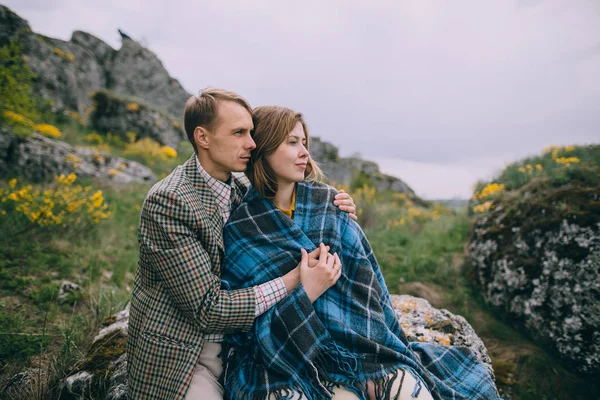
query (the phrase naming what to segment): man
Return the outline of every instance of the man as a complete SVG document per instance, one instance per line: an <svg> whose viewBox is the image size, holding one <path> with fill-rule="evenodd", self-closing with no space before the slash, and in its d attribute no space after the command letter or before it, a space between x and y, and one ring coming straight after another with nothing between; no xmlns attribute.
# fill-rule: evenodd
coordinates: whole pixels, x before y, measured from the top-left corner
<svg viewBox="0 0 600 400"><path fill-rule="evenodd" d="M223 255L222 228L232 208L238 205L249 184L245 176L233 176L232 172L243 172L255 145L250 134L253 128L250 105L242 97L234 93L216 89L210 89L188 99L184 113L185 129L196 154L151 188L141 209L139 233L140 257L131 300L128 351L129 396L133 399L222 399L223 389L218 381L223 368L219 356L223 334L249 330L255 318L283 298L301 282L303 289L321 295L338 280L341 266L327 251L324 245L307 256L304 252L298 267L283 277L253 288L230 291L221 290L219 274ZM353 200L345 193L336 198L336 203L355 218Z"/></svg>

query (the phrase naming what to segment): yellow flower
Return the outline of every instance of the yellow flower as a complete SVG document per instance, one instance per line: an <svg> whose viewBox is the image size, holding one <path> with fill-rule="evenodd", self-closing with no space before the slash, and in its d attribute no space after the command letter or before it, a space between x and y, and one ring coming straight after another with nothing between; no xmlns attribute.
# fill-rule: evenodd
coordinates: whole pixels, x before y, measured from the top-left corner
<svg viewBox="0 0 600 400"><path fill-rule="evenodd" d="M54 138L58 138L62 136L60 130L52 125L48 124L39 124L35 126L35 128L39 133L47 137Z"/></svg>
<svg viewBox="0 0 600 400"><path fill-rule="evenodd" d="M111 177L115 176L121 173L120 172L118 169L111 169L108 171L108 175Z"/></svg>
<svg viewBox="0 0 600 400"><path fill-rule="evenodd" d="M8 182L10 188L15 188L17 181L17 180L18 179L14 178L10 180L9 183Z"/></svg>
<svg viewBox="0 0 600 400"><path fill-rule="evenodd" d="M17 193L11 193L8 197L8 199L14 201L18 201L19 199Z"/></svg>
<svg viewBox="0 0 600 400"><path fill-rule="evenodd" d="M126 135L127 138L129 143L134 143L136 139L137 135L135 132L127 132Z"/></svg>
<svg viewBox="0 0 600 400"><path fill-rule="evenodd" d="M580 159L576 157L563 157L559 158L555 158L555 161L560 164L567 165L565 166L570 166L571 163L579 163L580 161Z"/></svg>
<svg viewBox="0 0 600 400"><path fill-rule="evenodd" d="M176 150L168 146L163 146L161 150L161 153L167 158L174 158L178 155L177 154Z"/></svg>
<svg viewBox="0 0 600 400"><path fill-rule="evenodd" d="M99 208L102 204L104 200L103 199L102 191L97 191L97 192L93 194L90 198L91 202L92 200L92 204L95 208Z"/></svg>
<svg viewBox="0 0 600 400"><path fill-rule="evenodd" d="M543 171L543 168L541 164L536 164L536 169L539 171Z"/></svg>
<svg viewBox="0 0 600 400"><path fill-rule="evenodd" d="M93 132L89 134L85 137L88 142L93 143L100 144L104 142L104 141L103 137L94 131L95 132Z"/></svg>
<svg viewBox="0 0 600 400"><path fill-rule="evenodd" d="M32 127L34 126L34 123L29 119L25 117L20 114L10 111L4 111L4 116L14 122Z"/></svg>
<svg viewBox="0 0 600 400"><path fill-rule="evenodd" d="M476 199L483 199L493 195L499 193L503 192L505 189L505 185L503 184L490 183L485 187L481 190L481 192L474 194L473 198Z"/></svg>
<svg viewBox="0 0 600 400"><path fill-rule="evenodd" d="M127 110L132 111L134 112L139 110L139 104L138 104L134 102L129 102L127 105Z"/></svg>

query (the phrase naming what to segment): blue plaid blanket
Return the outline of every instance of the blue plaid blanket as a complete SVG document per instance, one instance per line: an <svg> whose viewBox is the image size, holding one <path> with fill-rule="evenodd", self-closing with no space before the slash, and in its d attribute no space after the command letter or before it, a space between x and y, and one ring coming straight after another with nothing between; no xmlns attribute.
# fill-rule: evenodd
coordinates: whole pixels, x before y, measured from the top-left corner
<svg viewBox="0 0 600 400"><path fill-rule="evenodd" d="M311 251L322 242L332 247L330 253L337 252L342 261L342 275L336 284L312 304L301 285L275 306L258 318L250 332L227 336L223 352L225 398L240 399L290 398L296 393L310 400L331 398L334 386L341 386L354 393L361 399L367 399L367 381L374 381L377 399L386 399L399 369L409 371L417 378L416 393L425 385L435 399L497 399L495 386L489 372L468 349L408 342L395 315L384 280L370 245L360 227L332 203L336 190L324 184L299 182L296 189L296 207L293 220L281 213L269 199L264 199L251 187L239 208L234 211L224 229L226 253L222 273L223 287L228 290L254 286L284 275L297 266L301 247Z"/></svg>

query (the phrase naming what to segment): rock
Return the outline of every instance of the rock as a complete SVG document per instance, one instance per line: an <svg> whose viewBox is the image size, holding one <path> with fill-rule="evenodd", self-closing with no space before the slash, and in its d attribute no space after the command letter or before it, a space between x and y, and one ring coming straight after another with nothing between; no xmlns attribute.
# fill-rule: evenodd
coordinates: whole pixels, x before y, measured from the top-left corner
<svg viewBox="0 0 600 400"><path fill-rule="evenodd" d="M81 31L74 32L70 42L47 37L32 32L27 22L5 6L0 5L0 47L6 44L12 39L22 45L22 51L31 70L37 75L33 90L52 102L53 109L59 111L77 111L85 119L93 104L88 94L100 90L110 90L125 95L138 97L155 107L179 119L183 112L183 108L190 94L186 92L178 81L170 76L156 55L129 37L123 37L121 49L115 50L97 37Z"/></svg>
<svg viewBox="0 0 600 400"><path fill-rule="evenodd" d="M88 372L82 371L68 377L63 381L61 383L61 388L60 390L61 394L61 398L69 398L71 394L73 398L78 398L75 396L89 397L91 393L91 389L93 376Z"/></svg>
<svg viewBox="0 0 600 400"><path fill-rule="evenodd" d="M0 5L0 47L7 45L14 36L31 33L31 29L27 21L23 19L7 7Z"/></svg>
<svg viewBox="0 0 600 400"><path fill-rule="evenodd" d="M467 321L461 316L454 315L447 310L434 308L427 300L407 295L391 295L391 300L401 325L409 341L414 342L418 341L438 344L444 346L461 346L469 348L479 360L483 362L494 377L492 364L485 345Z"/></svg>
<svg viewBox="0 0 600 400"><path fill-rule="evenodd" d="M68 281L63 281L59 289L59 293L57 299L60 303L61 302L65 301L69 293L75 291L79 291L80 287L76 284L72 282Z"/></svg>
<svg viewBox="0 0 600 400"><path fill-rule="evenodd" d="M138 139L147 137L178 150L180 142L187 138L182 130L181 125L167 114L156 109L136 99L122 97L108 91L100 91L93 94L94 107L90 117L90 123L93 128L101 132L109 132L119 135L127 142L127 132L134 132Z"/></svg>
<svg viewBox="0 0 600 400"><path fill-rule="evenodd" d="M86 385L91 374L92 394L96 398L102 398L108 400L119 400L126 399L126 390L127 382L126 375L127 355L123 346L128 332L129 305L126 309L114 316L112 324L101 329L99 335L95 338L91 349L83 365L72 373L65 381L72 382L83 381L77 384L69 384L65 383L61 385L64 391L60 395L79 396L85 396ZM469 347L479 359L484 363L493 375L491 361L484 344L464 318L453 314L446 310L433 308L426 300L406 295L392 295L391 299L401 324L410 341L426 341L445 346L450 345ZM103 393L100 397L96 393Z"/></svg>
<svg viewBox="0 0 600 400"><path fill-rule="evenodd" d="M186 101L190 96L176 79L171 77L157 56L152 52L130 38L122 38L122 48L114 55L110 69L106 72L109 79L107 88L118 93L139 97L159 109L164 110L177 119L181 119Z"/></svg>
<svg viewBox="0 0 600 400"><path fill-rule="evenodd" d="M473 271L484 299L503 313L505 317L528 332L539 343L545 345L559 355L568 367L597 379L600 377L600 186L596 182L598 177L572 169L572 180L559 187L542 179L533 181L519 189L498 199L494 209L476 219L469 248Z"/></svg>
<svg viewBox="0 0 600 400"><path fill-rule="evenodd" d="M34 181L50 181L56 176L73 172L82 177L91 177L105 183L114 184L127 184L139 182L145 182L152 183L156 181L156 177L150 169L139 163L122 158L99 152L89 148L75 148L66 143L45 137L37 133L27 138L20 138L6 130L0 129L0 175L16 175Z"/></svg>
<svg viewBox="0 0 600 400"><path fill-rule="evenodd" d="M377 164L371 161L364 160L358 157L340 158L338 155L338 149L333 145L323 141L317 137L310 137L310 150L311 156L319 165L328 180L332 181L339 184L350 186L357 175L363 174L375 187L379 191L389 190L408 194L414 200L420 205L427 207L428 203L417 197L412 189L400 179L381 173Z"/></svg>

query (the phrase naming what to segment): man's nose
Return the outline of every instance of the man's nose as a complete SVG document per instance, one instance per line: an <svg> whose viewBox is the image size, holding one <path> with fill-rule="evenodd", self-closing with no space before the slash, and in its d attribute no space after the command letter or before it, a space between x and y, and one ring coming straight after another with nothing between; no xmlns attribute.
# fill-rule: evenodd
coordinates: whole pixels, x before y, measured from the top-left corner
<svg viewBox="0 0 600 400"><path fill-rule="evenodd" d="M246 144L246 148L250 150L254 150L256 148L256 144L251 136L249 136Z"/></svg>

